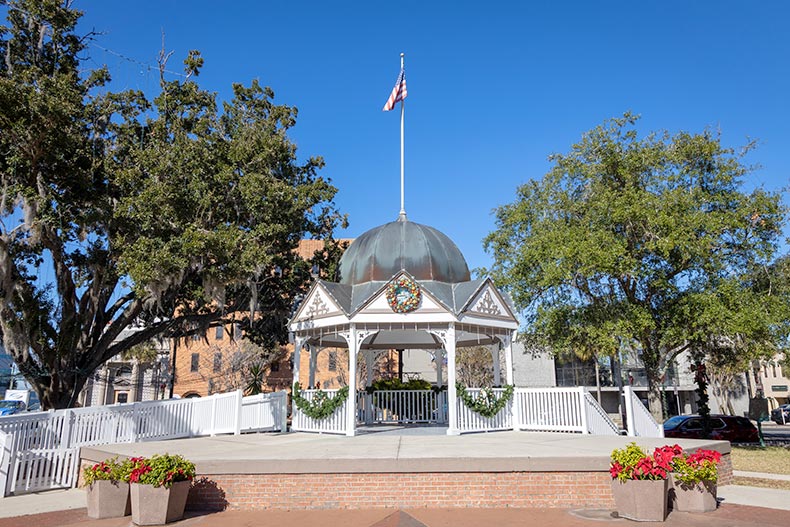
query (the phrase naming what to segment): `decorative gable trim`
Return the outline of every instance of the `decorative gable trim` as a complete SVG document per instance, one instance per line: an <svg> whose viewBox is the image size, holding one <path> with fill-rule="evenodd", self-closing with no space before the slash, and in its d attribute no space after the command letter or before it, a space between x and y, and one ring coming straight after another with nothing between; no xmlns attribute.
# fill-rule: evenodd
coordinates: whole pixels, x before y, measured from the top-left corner
<svg viewBox="0 0 790 527"><path fill-rule="evenodd" d="M505 320L517 320L504 299L493 284L490 279L486 279L481 286L477 293L473 295L462 311L462 313L487 318Z"/></svg>
<svg viewBox="0 0 790 527"><path fill-rule="evenodd" d="M316 284L302 303L296 315L293 320L295 322L333 317L341 315L345 316L344 312L320 283Z"/></svg>

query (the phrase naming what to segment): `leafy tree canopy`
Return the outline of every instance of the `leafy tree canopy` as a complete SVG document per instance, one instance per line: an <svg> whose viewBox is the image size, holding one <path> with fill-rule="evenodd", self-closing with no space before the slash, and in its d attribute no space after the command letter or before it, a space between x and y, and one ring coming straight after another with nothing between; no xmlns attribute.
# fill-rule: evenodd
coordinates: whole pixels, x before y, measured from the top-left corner
<svg viewBox="0 0 790 527"><path fill-rule="evenodd" d="M272 90L257 83L233 85L233 98L219 106L215 94L203 90L196 80L204 61L196 50L187 54L183 79L166 80L164 51L161 58L161 90L152 101L141 91L110 92L107 68L88 70L86 44L92 37L74 33L80 14L68 0L7 0L8 24L0 28L0 273L0 326L5 347L37 390L45 408L72 406L87 377L104 361L157 335L174 336L189 334L232 319L232 313L247 312L246 332L257 344L272 347L286 339L284 320L290 313L294 296L304 292L312 267L293 251L302 237L331 238L332 229L342 220L331 201L337 189L317 173L324 163L318 156L301 163L287 134L296 121L296 108L274 104ZM145 329L120 335L133 321L144 321Z"/></svg>
<svg viewBox="0 0 790 527"><path fill-rule="evenodd" d="M651 412L660 415L659 388L668 363L682 350L696 351L737 344L742 351L757 352L773 349L780 337L778 315L783 298L766 288L751 287L748 278L772 260L779 241L785 213L778 195L761 189L750 192L742 190L742 181L752 168L742 162L752 143L738 151L724 147L714 132L668 134L665 130L640 137L636 128L638 117L627 113L588 132L567 153L550 156L553 166L543 178L529 181L517 189L517 200L496 210L497 229L486 238L485 247L494 257L493 277L510 291L518 307L525 313L528 331L540 336L556 353L573 353L583 356L614 354L625 346L639 350L650 384Z"/></svg>

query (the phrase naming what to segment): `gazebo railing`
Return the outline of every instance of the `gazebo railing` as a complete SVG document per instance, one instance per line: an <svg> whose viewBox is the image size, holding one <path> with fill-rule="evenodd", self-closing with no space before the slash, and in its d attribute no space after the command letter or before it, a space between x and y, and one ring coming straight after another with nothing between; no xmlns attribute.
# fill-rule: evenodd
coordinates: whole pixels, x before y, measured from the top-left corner
<svg viewBox="0 0 790 527"><path fill-rule="evenodd" d="M584 406L584 398L580 396L579 388L520 388L515 391L514 400L517 410L517 428L523 430L588 433L584 420L585 411Z"/></svg>
<svg viewBox="0 0 790 527"><path fill-rule="evenodd" d="M432 390L378 390L370 394L363 391L358 392L358 421L366 424L381 423L395 423L399 424L420 423L447 423L447 400L445 391L436 392Z"/></svg>
<svg viewBox="0 0 790 527"><path fill-rule="evenodd" d="M513 429L512 419L513 413L513 400L508 404L494 416L489 418L483 416L473 411L459 398L456 401L456 405L458 417L458 428L461 433L504 430ZM480 392L481 388L467 388L467 392L471 397L476 398ZM497 399L501 398L506 389L499 388L492 390Z"/></svg>
<svg viewBox="0 0 790 527"><path fill-rule="evenodd" d="M346 418L348 405L344 404L337 408L333 414L323 419L315 419L310 417L305 414L294 404L292 406L292 422L291 429L295 431L317 432L322 433L346 434ZM312 401L316 394L322 390L310 389L300 390L299 394L308 401ZM324 390L322 391L331 397L336 397L338 390Z"/></svg>

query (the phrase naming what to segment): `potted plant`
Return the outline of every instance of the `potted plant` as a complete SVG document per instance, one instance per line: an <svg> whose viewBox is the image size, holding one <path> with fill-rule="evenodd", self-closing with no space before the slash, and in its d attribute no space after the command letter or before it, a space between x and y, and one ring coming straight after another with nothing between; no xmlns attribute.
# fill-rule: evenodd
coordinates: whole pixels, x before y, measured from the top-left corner
<svg viewBox="0 0 790 527"><path fill-rule="evenodd" d="M619 516L638 521L664 521L667 515L668 475L670 468L669 464L658 448L653 456L649 455L636 444L632 442L623 449L615 449L612 453L611 458L610 473L612 477L612 491Z"/></svg>
<svg viewBox="0 0 790 527"><path fill-rule="evenodd" d="M130 504L129 477L130 461L119 463L116 457L83 468L83 479L86 490L88 516L95 519L122 517L131 514Z"/></svg>
<svg viewBox="0 0 790 527"><path fill-rule="evenodd" d="M717 488L718 466L722 456L718 451L700 449L691 454L684 454L676 457L671 461L672 471L672 501L674 510L686 512L708 512L717 509Z"/></svg>
<svg viewBox="0 0 790 527"><path fill-rule="evenodd" d="M181 456L164 454L165 455L155 455L150 458L137 458L130 472L129 478L131 490L131 510L133 522L138 525L159 525L178 520L183 517L186 502L192 480L195 475L195 465Z"/></svg>

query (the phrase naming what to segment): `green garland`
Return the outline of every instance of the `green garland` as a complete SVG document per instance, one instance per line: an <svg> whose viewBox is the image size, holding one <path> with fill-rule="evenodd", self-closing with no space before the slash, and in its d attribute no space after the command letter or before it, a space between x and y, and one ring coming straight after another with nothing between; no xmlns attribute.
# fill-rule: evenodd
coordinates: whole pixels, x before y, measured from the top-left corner
<svg viewBox="0 0 790 527"><path fill-rule="evenodd" d="M492 388L482 388L480 392L476 397L472 397L467 391L465 386L461 383L457 381L456 386L457 394L468 408L484 417L491 418L498 414L507 404L511 400L514 393L514 385L506 385L501 396L497 399Z"/></svg>
<svg viewBox="0 0 790 527"><path fill-rule="evenodd" d="M308 417L319 420L324 419L330 416L345 403L349 393L349 387L345 386L339 389L331 399L327 393L319 389L315 394L312 401L303 398L300 394L300 386L298 382L294 384L292 398L298 409Z"/></svg>

